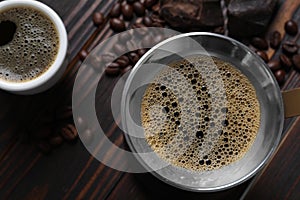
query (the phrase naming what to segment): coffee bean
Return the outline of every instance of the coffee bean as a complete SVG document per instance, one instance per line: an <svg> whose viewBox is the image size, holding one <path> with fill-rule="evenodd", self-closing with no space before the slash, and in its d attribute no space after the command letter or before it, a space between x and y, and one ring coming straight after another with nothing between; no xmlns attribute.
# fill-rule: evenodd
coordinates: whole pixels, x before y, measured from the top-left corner
<svg viewBox="0 0 300 200"><path fill-rule="evenodd" d="M149 27L153 26L152 25L152 21L150 17L146 16L143 18L143 24L144 24Z"/></svg>
<svg viewBox="0 0 300 200"><path fill-rule="evenodd" d="M133 6L129 4L123 4L122 7L122 14L125 20L131 20L133 17Z"/></svg>
<svg viewBox="0 0 300 200"><path fill-rule="evenodd" d="M152 25L154 27L164 27L164 25L160 23L156 22L153 22Z"/></svg>
<svg viewBox="0 0 300 200"><path fill-rule="evenodd" d="M266 50L268 49L268 45L267 41L263 38L258 37L254 37L251 41L251 44L256 48L260 50Z"/></svg>
<svg viewBox="0 0 300 200"><path fill-rule="evenodd" d="M280 63L278 60L272 60L268 62L268 64L269 68L273 71L275 71L281 68Z"/></svg>
<svg viewBox="0 0 300 200"><path fill-rule="evenodd" d="M145 15L145 7L138 1L134 3L133 2L133 6L134 12L135 12L137 16L141 16Z"/></svg>
<svg viewBox="0 0 300 200"><path fill-rule="evenodd" d="M151 9L153 5L154 6L158 1L159 0L145 0L144 5L146 8Z"/></svg>
<svg viewBox="0 0 300 200"><path fill-rule="evenodd" d="M125 31L126 28L125 25L124 21L118 18L112 18L110 21L110 26L114 31L118 32Z"/></svg>
<svg viewBox="0 0 300 200"><path fill-rule="evenodd" d="M257 55L261 57L266 63L269 61L268 55L263 51L256 51Z"/></svg>
<svg viewBox="0 0 300 200"><path fill-rule="evenodd" d="M145 4L145 0L139 0L139 1L143 6Z"/></svg>
<svg viewBox="0 0 300 200"><path fill-rule="evenodd" d="M282 54L278 57L280 58L280 63L281 61L282 66L284 66L286 70L289 70L292 66L292 62L291 61L286 55Z"/></svg>
<svg viewBox="0 0 300 200"><path fill-rule="evenodd" d="M117 63L112 63L106 67L105 71L106 75L111 76L115 76L119 75L120 71L119 64Z"/></svg>
<svg viewBox="0 0 300 200"><path fill-rule="evenodd" d="M121 12L121 4L119 3L115 3L110 12L110 17L116 18L120 16Z"/></svg>
<svg viewBox="0 0 300 200"><path fill-rule="evenodd" d="M66 125L66 126L62 128L60 132L63 138L68 141L72 141L76 139L78 137L78 133L74 125L73 124L70 124Z"/></svg>
<svg viewBox="0 0 300 200"><path fill-rule="evenodd" d="M103 24L105 20L105 19L102 13L100 12L95 12L93 15L93 21L94 25L99 26Z"/></svg>
<svg viewBox="0 0 300 200"><path fill-rule="evenodd" d="M121 70L121 74L125 74L126 73L132 69L132 66L130 65L126 67Z"/></svg>
<svg viewBox="0 0 300 200"><path fill-rule="evenodd" d="M125 55L121 56L121 57L117 59L116 63L118 63L120 68L124 68L128 66L130 62L129 58L126 56Z"/></svg>
<svg viewBox="0 0 300 200"><path fill-rule="evenodd" d="M63 138L59 135L58 135L51 137L49 140L49 144L53 146L58 146L62 144L63 142Z"/></svg>
<svg viewBox="0 0 300 200"><path fill-rule="evenodd" d="M79 57L81 61L86 60L84 59L88 56L88 52L84 49L79 52Z"/></svg>
<svg viewBox="0 0 300 200"><path fill-rule="evenodd" d="M42 153L47 154L51 152L51 147L48 142L44 141L40 141L37 143L37 147L38 147L41 152L42 150Z"/></svg>
<svg viewBox="0 0 300 200"><path fill-rule="evenodd" d="M139 29L135 31L138 31L135 33L137 33L141 36L143 36L147 34L148 32L148 31L147 27L143 24L139 23L136 23L132 25L133 30L134 29L137 28Z"/></svg>
<svg viewBox="0 0 300 200"><path fill-rule="evenodd" d="M138 0L127 0L125 1L129 4L132 4Z"/></svg>
<svg viewBox="0 0 300 200"><path fill-rule="evenodd" d="M279 84L283 84L285 78L286 72L284 70L280 69L276 71L275 72L274 74L276 79Z"/></svg>
<svg viewBox="0 0 300 200"><path fill-rule="evenodd" d="M137 53L141 58L147 51L147 49L138 49L137 52Z"/></svg>
<svg viewBox="0 0 300 200"><path fill-rule="evenodd" d="M289 20L286 22L284 27L286 32L291 35L296 35L298 32L298 27L297 23L293 20Z"/></svg>
<svg viewBox="0 0 300 200"><path fill-rule="evenodd" d="M280 45L281 41L281 35L278 31L274 31L271 35L270 40L270 45L273 49L277 49Z"/></svg>
<svg viewBox="0 0 300 200"><path fill-rule="evenodd" d="M300 70L300 54L297 54L293 56L292 59L294 65L297 70Z"/></svg>
<svg viewBox="0 0 300 200"><path fill-rule="evenodd" d="M128 56L133 64L136 64L140 58L138 54L134 52L131 52L131 54L130 52Z"/></svg>
<svg viewBox="0 0 300 200"><path fill-rule="evenodd" d="M282 49L284 53L288 55L292 55L296 53L297 53L298 49L298 47L296 43L291 41L287 41L282 44Z"/></svg>

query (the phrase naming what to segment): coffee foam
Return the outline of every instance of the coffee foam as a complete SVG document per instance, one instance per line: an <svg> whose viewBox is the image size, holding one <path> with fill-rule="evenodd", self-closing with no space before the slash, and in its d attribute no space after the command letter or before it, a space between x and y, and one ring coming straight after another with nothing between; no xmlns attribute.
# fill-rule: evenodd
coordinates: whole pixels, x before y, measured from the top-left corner
<svg viewBox="0 0 300 200"><path fill-rule="evenodd" d="M206 56L198 55L170 64L170 68L162 70L155 78L154 83L150 84L146 90L142 100L141 111L142 124L145 131L145 137L148 143L154 151L162 158L173 165L196 171L217 169L234 162L243 157L255 140L260 124L260 105L254 88L246 76L230 64L217 58L213 58L214 65L218 72L211 65L210 58ZM219 80L222 80L224 87L223 91L218 89L217 85Z"/></svg>
<svg viewBox="0 0 300 200"><path fill-rule="evenodd" d="M10 21L16 24L17 28L13 40L7 44L0 47L0 78L8 81L17 82L22 82L34 79L46 71L52 64L56 58L58 52L59 42L58 33L52 21L46 16L37 10L27 7L20 7L16 8L13 8L0 12L0 21Z"/></svg>

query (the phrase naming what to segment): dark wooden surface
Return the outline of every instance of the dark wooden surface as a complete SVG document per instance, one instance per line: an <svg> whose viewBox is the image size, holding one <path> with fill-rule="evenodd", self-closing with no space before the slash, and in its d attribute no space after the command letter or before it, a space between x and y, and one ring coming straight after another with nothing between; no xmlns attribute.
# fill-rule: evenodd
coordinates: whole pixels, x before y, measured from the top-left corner
<svg viewBox="0 0 300 200"><path fill-rule="evenodd" d="M0 199L159 199L171 197L188 199L238 199L243 196L247 199L300 199L300 162L299 147L300 117L285 120L283 137L277 152L259 175L241 185L226 191L215 193L192 193L179 190L164 184L148 174L133 174L116 171L100 163L90 155L80 141L73 144L65 143L48 155L44 155L39 152L26 136L24 125L29 123L40 115L46 115L48 109L53 110L57 105L70 104L74 77L81 63L77 53L83 48L91 51L99 42L113 34L108 25L100 29L95 27L92 22L92 14L96 11L102 11L106 16L114 1L92 0L42 0L56 11L62 18L67 28L69 39L69 65L63 81L53 89L45 93L32 96L19 96L0 91ZM113 121L110 113L104 110L110 102L111 91L116 80L108 78L104 78L98 88L96 99L98 103L96 107L98 111L102 113L101 124L107 135L113 142L121 147L126 147L122 132ZM293 17L300 24L299 0L285 0L274 17L273 22L269 28L269 32L277 29L283 33L283 25L286 19ZM288 74L286 83L282 86L282 90L300 87L300 77L298 72L293 71ZM114 152L107 152L118 164L119 155ZM267 55L278 57L278 52L270 50ZM290 39L286 35L284 39Z"/></svg>

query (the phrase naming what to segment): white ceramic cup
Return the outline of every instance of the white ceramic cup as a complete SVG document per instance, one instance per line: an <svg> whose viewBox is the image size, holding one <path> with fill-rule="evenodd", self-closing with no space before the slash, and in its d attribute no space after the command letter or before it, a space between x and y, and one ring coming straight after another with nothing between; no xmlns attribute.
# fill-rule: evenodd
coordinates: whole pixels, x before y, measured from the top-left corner
<svg viewBox="0 0 300 200"><path fill-rule="evenodd" d="M29 7L41 12L45 15L52 21L56 28L57 32L59 36L59 44L58 53L55 60L48 70L34 79L29 81L21 82L15 82L7 81L3 79L0 79L0 88L7 91L18 94L22 94L26 95L31 94L35 94L46 90L53 86L61 77L66 67L66 61L65 63L67 52L68 42L67 33L64 25L61 19L56 12L49 7L42 3L34 0L8 0L0 2L0 13L6 10L11 8L22 7Z"/></svg>

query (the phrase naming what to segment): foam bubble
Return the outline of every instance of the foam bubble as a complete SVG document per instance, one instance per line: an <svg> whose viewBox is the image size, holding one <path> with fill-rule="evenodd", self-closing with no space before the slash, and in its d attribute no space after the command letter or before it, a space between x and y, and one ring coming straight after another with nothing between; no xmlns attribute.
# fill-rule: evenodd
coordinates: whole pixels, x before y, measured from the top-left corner
<svg viewBox="0 0 300 200"><path fill-rule="evenodd" d="M230 64L217 58L213 58L216 68L211 67L208 56L198 55L170 64L170 68L163 70L155 79L154 83L149 85L144 94L141 109L142 124L144 128L146 140L154 151L161 157L173 165L195 171L217 169L236 161L244 156L254 142L260 123L260 106L254 88L246 76ZM220 90L218 87L212 87L208 84L217 84L221 82L225 85L225 91ZM221 102L226 98L227 101L225 107Z"/></svg>

